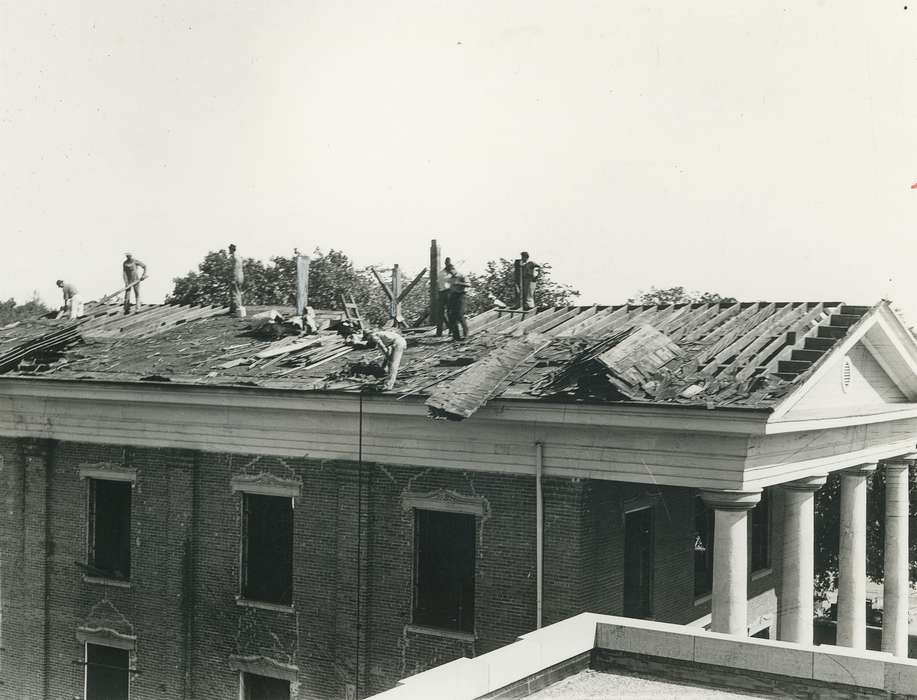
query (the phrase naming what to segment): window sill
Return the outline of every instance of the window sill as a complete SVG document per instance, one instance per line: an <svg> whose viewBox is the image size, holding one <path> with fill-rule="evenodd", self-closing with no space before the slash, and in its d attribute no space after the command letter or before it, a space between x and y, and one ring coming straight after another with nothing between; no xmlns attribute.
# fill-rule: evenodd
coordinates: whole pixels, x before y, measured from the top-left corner
<svg viewBox="0 0 917 700"><path fill-rule="evenodd" d="M456 640L466 642L476 642L476 636L474 633L470 633L447 629L413 624L409 624L405 628L407 632Z"/></svg>
<svg viewBox="0 0 917 700"><path fill-rule="evenodd" d="M694 606L699 606L707 603L712 600L712 593L709 593L696 598L695 598L694 602Z"/></svg>
<svg viewBox="0 0 917 700"><path fill-rule="evenodd" d="M293 604L286 605L247 599L240 596L236 596L236 604L241 607L248 607L274 611L289 614L293 614L295 611Z"/></svg>
<svg viewBox="0 0 917 700"><path fill-rule="evenodd" d="M102 585L128 589L132 588L132 582L128 580L103 577L92 576L84 574L82 577L83 582L95 585Z"/></svg>
<svg viewBox="0 0 917 700"><path fill-rule="evenodd" d="M767 568L758 570L751 573L751 580L755 581L768 576L772 574L772 567Z"/></svg>

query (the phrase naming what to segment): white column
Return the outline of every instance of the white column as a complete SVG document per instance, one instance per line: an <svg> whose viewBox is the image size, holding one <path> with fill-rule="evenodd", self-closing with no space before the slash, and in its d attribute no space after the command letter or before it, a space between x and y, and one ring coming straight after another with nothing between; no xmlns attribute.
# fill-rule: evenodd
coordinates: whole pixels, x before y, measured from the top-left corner
<svg viewBox="0 0 917 700"><path fill-rule="evenodd" d="M906 658L908 649L908 504L908 463L902 460L895 460L885 464L886 490L885 535L885 562L884 573L882 651Z"/></svg>
<svg viewBox="0 0 917 700"><path fill-rule="evenodd" d="M700 495L706 504L715 510L712 609L711 631L747 637L747 589L748 567L747 518L748 511L760 500L761 490L751 491L702 491Z"/></svg>
<svg viewBox="0 0 917 700"><path fill-rule="evenodd" d="M814 605L814 494L826 482L826 475L818 475L783 484L784 496L782 583L778 607L778 639L806 645L813 645Z"/></svg>
<svg viewBox="0 0 917 700"><path fill-rule="evenodd" d="M837 608L837 645L861 649L866 649L866 538L867 516L867 479L876 469L876 464L865 464L841 472L839 571Z"/></svg>

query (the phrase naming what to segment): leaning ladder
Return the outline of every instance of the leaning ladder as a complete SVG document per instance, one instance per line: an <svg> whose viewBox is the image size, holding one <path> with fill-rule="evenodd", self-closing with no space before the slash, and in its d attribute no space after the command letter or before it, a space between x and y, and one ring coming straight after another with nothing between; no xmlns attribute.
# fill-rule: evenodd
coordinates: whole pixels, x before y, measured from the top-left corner
<svg viewBox="0 0 917 700"><path fill-rule="evenodd" d="M340 293L340 299L343 307L346 320L352 324L357 329L364 330L364 324L357 305L353 298L352 294L345 295L344 293Z"/></svg>

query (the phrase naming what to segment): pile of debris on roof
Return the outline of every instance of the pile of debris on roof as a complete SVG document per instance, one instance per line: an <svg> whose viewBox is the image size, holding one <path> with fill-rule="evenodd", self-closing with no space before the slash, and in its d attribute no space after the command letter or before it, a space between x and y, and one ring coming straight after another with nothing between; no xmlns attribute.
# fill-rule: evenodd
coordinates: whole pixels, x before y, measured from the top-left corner
<svg viewBox="0 0 917 700"><path fill-rule="evenodd" d="M562 307L524 312L494 309L469 320L470 336L454 343L426 328L401 330L408 343L392 394L398 398L423 396L432 418L466 419L492 399L611 403L663 403L711 407L767 408L810 375L833 346L872 311L835 302L738 303ZM302 391L377 391L384 371L380 352L347 340L345 311L315 312L314 324L291 313L256 313L244 320L229 317L221 307L149 307L129 316L105 308L78 322L40 320L0 331L0 372L8 375L111 381L165 381L187 384L252 386Z"/></svg>

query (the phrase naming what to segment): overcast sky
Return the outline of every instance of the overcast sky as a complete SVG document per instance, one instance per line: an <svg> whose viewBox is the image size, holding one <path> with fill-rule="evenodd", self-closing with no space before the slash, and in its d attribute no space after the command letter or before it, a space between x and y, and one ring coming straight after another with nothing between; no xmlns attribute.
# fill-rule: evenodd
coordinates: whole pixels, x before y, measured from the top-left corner
<svg viewBox="0 0 917 700"><path fill-rule="evenodd" d="M917 322L917 276L914 265L917 183L917 8L904 9L908 0L636 2L399 0L305 2L0 0L0 297L28 298L33 291L57 303L56 277L72 280L90 299L119 287L122 252L131 251L151 268L146 300L161 301L175 276L194 268L206 252L235 242L243 254L259 258L317 247L343 249L359 265L398 262L410 272L425 266L431 237L473 271L490 258L513 257L522 249L554 265L556 278L582 289L584 302L621 302L641 287L678 285L756 300L839 300L867 304L889 295Z"/></svg>

